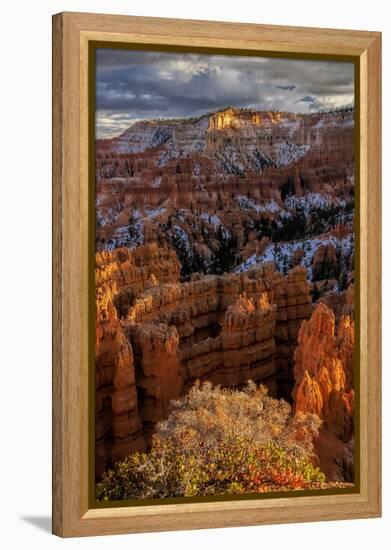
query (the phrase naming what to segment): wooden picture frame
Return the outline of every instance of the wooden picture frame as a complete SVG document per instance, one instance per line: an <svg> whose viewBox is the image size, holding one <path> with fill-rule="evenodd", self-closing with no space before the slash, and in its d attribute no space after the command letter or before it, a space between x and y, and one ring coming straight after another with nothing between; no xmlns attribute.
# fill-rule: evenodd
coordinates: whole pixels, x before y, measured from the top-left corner
<svg viewBox="0 0 391 550"><path fill-rule="evenodd" d="M74 13L63 13L53 16L53 533L63 537L269 524L280 523L377 517L381 514L381 209L381 33L374 32L274 26ZM188 47L243 51L249 53L263 52L312 57L345 56L354 61L357 69L356 82L359 99L359 209L360 213L359 238L359 352L360 378L359 491L353 493L258 499L125 507L91 507L89 496L89 446L90 442L88 372L91 337L88 322L91 256L89 252L89 160L89 111L88 106L89 42L115 42L184 48Z"/></svg>

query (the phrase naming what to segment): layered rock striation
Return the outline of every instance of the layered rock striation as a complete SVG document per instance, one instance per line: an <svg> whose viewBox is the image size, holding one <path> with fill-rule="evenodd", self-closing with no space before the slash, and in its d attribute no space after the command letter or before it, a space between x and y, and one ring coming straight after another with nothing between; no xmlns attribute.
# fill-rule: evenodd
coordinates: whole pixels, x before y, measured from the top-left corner
<svg viewBox="0 0 391 550"><path fill-rule="evenodd" d="M156 423L168 416L170 401L184 394L197 378L225 386L240 387L249 379L268 385L271 395L293 400L296 414L314 412L323 419L322 438L318 440L319 456L331 458L322 465L338 480L345 475L334 471L332 456L326 448L338 447L342 470L348 470L353 423L354 269L354 111L350 109L304 115L230 108L187 119L138 121L117 138L96 142L96 408L97 472L131 451L148 448Z"/></svg>
<svg viewBox="0 0 391 550"><path fill-rule="evenodd" d="M331 269L335 264L328 233L336 224L342 225L349 234L353 233L354 173L354 111L350 110L306 115L238 109L226 109L195 119L179 119L168 121L144 121L136 123L117 138L97 143L96 176L97 228L97 250L108 250L120 247L134 248L153 242L175 249L181 264L181 279L186 280L195 271L220 274L231 271L240 260L247 260L249 251L258 249L256 243L267 237L273 241L300 240L303 247L307 246L306 238L314 233L308 226L316 226L316 235L324 235L324 242L310 242L311 256L315 256L317 247L324 245L328 250L320 251L314 261L314 278L326 275L324 258ZM294 259L304 266L305 258L298 259L298 253Z"/></svg>
<svg viewBox="0 0 391 550"><path fill-rule="evenodd" d="M294 370L295 384L293 395L296 413L316 413L324 422L324 427L343 441L349 441L353 434L353 420L354 398L353 382L354 374L353 366L354 344L354 322L351 316L343 315L336 326L334 313L323 303L319 303L310 319L302 323L298 336L298 346L294 353L295 366Z"/></svg>
<svg viewBox="0 0 391 550"><path fill-rule="evenodd" d="M240 274L194 276L192 281L181 283L175 261L170 261L170 271L166 262L168 252L150 245L133 252L121 249L97 255L97 296L96 389L97 459L102 468L119 456L148 445L157 422L167 417L170 401L180 396L198 379L230 387L241 387L250 379L267 385L272 396L282 392L277 388L292 364L292 352L302 318L308 318L311 311L309 289L303 268L297 267L285 277L275 271L272 264L267 263ZM149 269L140 276L140 270L146 257L155 258L154 269ZM172 281L159 283L165 278Z"/></svg>
<svg viewBox="0 0 391 550"><path fill-rule="evenodd" d="M293 355L297 345L299 331L303 321L307 320L311 316L313 309L310 293L311 286L307 278L307 273L304 267L300 266L296 266L284 277L280 277L277 282L274 293L277 310L277 318L275 339L276 343L276 357L277 377L278 395L289 401L291 400L291 393L294 382L293 371Z"/></svg>
<svg viewBox="0 0 391 550"><path fill-rule="evenodd" d="M98 289L106 284L113 285L113 300L120 317L126 312L135 297L147 288L157 284L179 280L180 265L174 250L166 247L158 247L156 243L152 243L148 246L140 247L133 251L125 248L120 248L109 251L102 251L96 254L96 267L95 274L96 284Z"/></svg>
<svg viewBox="0 0 391 550"><path fill-rule="evenodd" d="M138 408L138 398L135 377L134 360L132 346L126 337L117 315L113 300L118 290L114 282L106 282L97 287L96 300L95 352L95 429L96 451L96 470L97 474L101 473L108 464L114 462L128 453L145 448L145 440Z"/></svg>

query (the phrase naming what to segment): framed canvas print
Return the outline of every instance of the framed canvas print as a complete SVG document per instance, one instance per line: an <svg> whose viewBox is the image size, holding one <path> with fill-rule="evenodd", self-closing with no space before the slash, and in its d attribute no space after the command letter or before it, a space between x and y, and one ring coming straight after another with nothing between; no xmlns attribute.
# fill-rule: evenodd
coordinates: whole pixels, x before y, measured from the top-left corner
<svg viewBox="0 0 391 550"><path fill-rule="evenodd" d="M380 165L381 151L380 98L380 33L70 13L53 17L53 335L53 531L60 537L380 516L381 486L380 461Z"/></svg>

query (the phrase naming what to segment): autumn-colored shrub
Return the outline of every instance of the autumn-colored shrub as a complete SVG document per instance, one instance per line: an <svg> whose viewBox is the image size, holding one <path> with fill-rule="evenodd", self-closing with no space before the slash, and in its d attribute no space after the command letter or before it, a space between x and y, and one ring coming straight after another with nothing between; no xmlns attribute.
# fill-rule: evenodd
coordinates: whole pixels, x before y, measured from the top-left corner
<svg viewBox="0 0 391 550"><path fill-rule="evenodd" d="M156 432L161 438L171 440L184 452L198 452L198 447L213 447L230 438L246 437L261 445L273 443L282 448L290 454L299 457L309 457L313 451L313 441L321 424L319 417L313 414L292 415L291 407L285 400L269 397L267 388L263 385L256 386L251 380L242 391L214 386L209 382L201 383L197 381L186 396L172 402L169 418L156 426Z"/></svg>
<svg viewBox="0 0 391 550"><path fill-rule="evenodd" d="M112 500L234 494L308 488L321 485L326 479L319 469L313 466L309 458L312 448L312 438L320 423L312 416L295 419L291 417L289 404L268 397L266 389L262 386L258 388L252 383L244 391L224 390L207 383L203 385L196 384L185 397L173 403L173 410L168 420L159 424L150 451L146 453L136 453L119 462L104 474L96 489L97 500Z"/></svg>

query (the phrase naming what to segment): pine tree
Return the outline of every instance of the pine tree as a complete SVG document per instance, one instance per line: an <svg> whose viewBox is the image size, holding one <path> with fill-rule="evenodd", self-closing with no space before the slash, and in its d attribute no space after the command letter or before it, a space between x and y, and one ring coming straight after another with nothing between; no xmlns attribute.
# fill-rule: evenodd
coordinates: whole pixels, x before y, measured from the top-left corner
<svg viewBox="0 0 391 550"><path fill-rule="evenodd" d="M346 267L344 266L339 276L338 283L338 287L339 291L343 291L346 290L348 281L347 270L346 272Z"/></svg>
<svg viewBox="0 0 391 550"><path fill-rule="evenodd" d="M315 302L319 299L320 295L320 292L316 283L315 283L312 288L311 293L312 301Z"/></svg>

